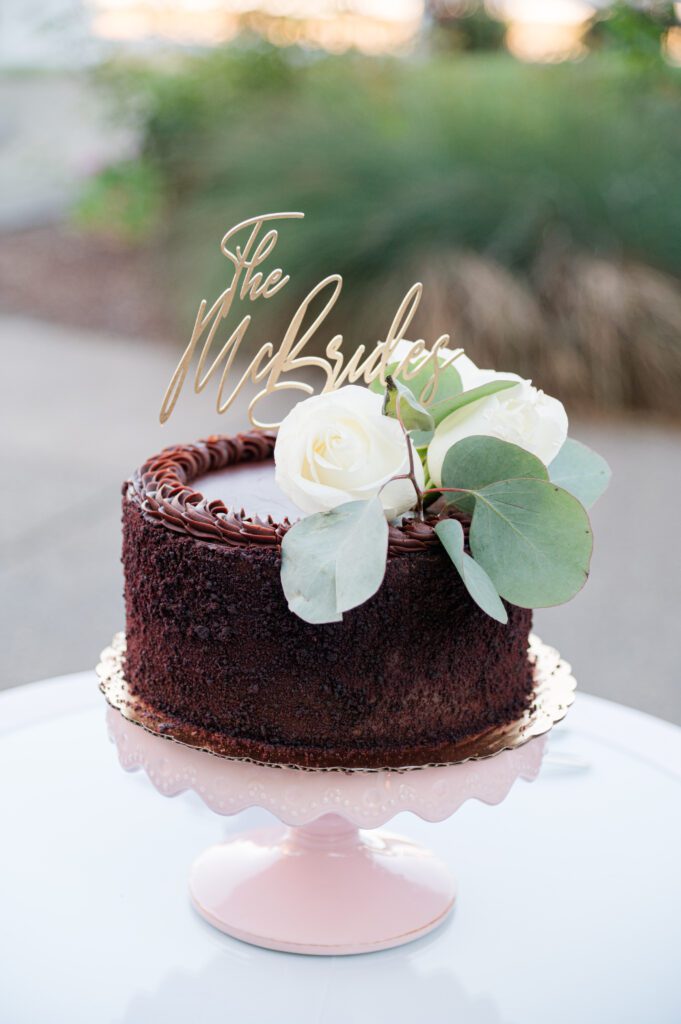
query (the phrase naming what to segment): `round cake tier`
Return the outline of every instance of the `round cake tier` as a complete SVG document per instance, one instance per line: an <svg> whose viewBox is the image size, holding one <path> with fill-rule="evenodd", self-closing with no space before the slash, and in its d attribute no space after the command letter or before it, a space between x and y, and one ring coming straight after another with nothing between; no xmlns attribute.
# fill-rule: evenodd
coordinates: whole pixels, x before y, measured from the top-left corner
<svg viewBox="0 0 681 1024"><path fill-rule="evenodd" d="M127 653L125 670L130 689L152 707L189 727L222 735L224 753L266 762L314 767L392 767L445 762L460 740L519 717L528 704L534 679L527 649L532 612L508 605L509 623L500 625L474 605L428 524L407 523L403 529L392 529L386 578L374 598L345 615L341 624L309 625L288 610L280 582L280 540L290 524L233 509L229 493L229 468L245 460L271 463L272 440L260 434L170 449L144 465L125 489L123 505ZM209 500L189 486L195 479L226 468L223 500Z"/></svg>

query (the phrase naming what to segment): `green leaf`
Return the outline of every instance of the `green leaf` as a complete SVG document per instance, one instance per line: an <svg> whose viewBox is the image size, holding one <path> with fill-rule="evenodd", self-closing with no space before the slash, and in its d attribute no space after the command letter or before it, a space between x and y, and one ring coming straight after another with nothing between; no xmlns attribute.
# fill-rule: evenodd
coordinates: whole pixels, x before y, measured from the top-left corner
<svg viewBox="0 0 681 1024"><path fill-rule="evenodd" d="M504 625L508 620L507 612L490 578L483 568L464 549L464 532L461 523L454 519L446 519L437 523L435 531L451 560L458 571L468 592L477 605L490 616Z"/></svg>
<svg viewBox="0 0 681 1024"><path fill-rule="evenodd" d="M416 399L410 390L400 381L389 375L386 378L386 388L383 406L383 414L396 419L401 418L404 427L410 432L414 431L420 438L428 434L428 442L432 436L434 428L433 417Z"/></svg>
<svg viewBox="0 0 681 1024"><path fill-rule="evenodd" d="M549 466L549 475L551 480L572 494L587 508L591 507L604 492L609 484L611 472L606 460L585 445L569 437Z"/></svg>
<svg viewBox="0 0 681 1024"><path fill-rule="evenodd" d="M454 365L444 367L440 367L434 395L426 407L432 414L436 426L452 411L457 407L452 404L462 391L462 385L460 376ZM387 369L386 374L401 382L411 393L418 403L422 405L421 394L434 376L433 364L431 360L419 370L413 378L406 380L400 376L395 378L395 372L402 363L394 361ZM381 395L384 390L381 380L377 379L371 382L370 389Z"/></svg>
<svg viewBox="0 0 681 1024"><path fill-rule="evenodd" d="M472 403L518 385L521 382L514 380L495 380L463 392L447 401L447 416ZM439 415L438 403L433 403L429 408L439 424L445 417Z"/></svg>
<svg viewBox="0 0 681 1024"><path fill-rule="evenodd" d="M330 511L307 516L288 530L283 539L281 578L289 609L305 621L311 623L340 622L344 612L365 602L380 588L385 572L388 542L388 526L380 500L377 496L369 501L351 501Z"/></svg>
<svg viewBox="0 0 681 1024"><path fill-rule="evenodd" d="M429 444L432 439L434 434L434 430L414 430L410 432L410 436L415 446L421 453L425 453Z"/></svg>
<svg viewBox="0 0 681 1024"><path fill-rule="evenodd" d="M442 468L442 486L447 487L477 490L497 481L525 477L548 480L548 470L537 457L516 445L493 437L482 435L473 435L456 443L447 451ZM471 496L445 493L444 497L448 504L453 504L471 515L476 500Z"/></svg>
<svg viewBox="0 0 681 1024"><path fill-rule="evenodd" d="M549 481L529 478L497 481L475 491L475 506L469 538L472 554L488 573L500 595L513 604L531 608L552 606L567 601L579 591L587 579L592 549L592 533L587 513L575 497Z"/></svg>

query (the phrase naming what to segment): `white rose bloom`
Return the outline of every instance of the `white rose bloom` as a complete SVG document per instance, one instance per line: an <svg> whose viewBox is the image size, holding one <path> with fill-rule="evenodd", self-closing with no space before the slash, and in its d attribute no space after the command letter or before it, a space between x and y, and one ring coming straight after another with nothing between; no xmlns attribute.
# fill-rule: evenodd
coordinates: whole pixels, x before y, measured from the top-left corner
<svg viewBox="0 0 681 1024"><path fill-rule="evenodd" d="M439 424L428 449L428 472L435 486L441 486L442 465L448 449L463 438L474 435L492 436L517 445L535 455L547 466L557 454L567 437L568 423L567 415L561 402L532 386L531 382L510 373L497 373L493 371L479 370L465 382L465 391L496 379L518 380L518 385L473 403L451 414Z"/></svg>
<svg viewBox="0 0 681 1024"><path fill-rule="evenodd" d="M456 358L453 364L454 368L458 371L464 391L470 390L481 382L478 378L480 374L492 371L481 371L469 356L464 353ZM512 375L498 375L501 376L514 376Z"/></svg>
<svg viewBox="0 0 681 1024"><path fill-rule="evenodd" d="M276 468L275 479L282 491L304 512L311 513L329 510L348 501L370 499L378 494L382 486L393 477L409 471L407 442L397 421L382 414L382 397L361 386L349 385L338 390L311 397L298 403L285 418L279 429L274 454ZM411 480L398 480L388 484L379 493L387 518L392 519L415 506L416 496ZM414 450L414 462L418 486L423 489L424 475L420 460Z"/></svg>

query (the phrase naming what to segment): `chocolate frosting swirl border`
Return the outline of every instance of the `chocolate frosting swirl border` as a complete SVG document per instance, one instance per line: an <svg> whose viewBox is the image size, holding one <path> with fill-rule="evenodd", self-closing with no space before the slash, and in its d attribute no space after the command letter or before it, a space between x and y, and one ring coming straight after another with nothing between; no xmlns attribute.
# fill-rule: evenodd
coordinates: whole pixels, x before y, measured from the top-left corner
<svg viewBox="0 0 681 1024"><path fill-rule="evenodd" d="M129 499L138 502L147 519L170 530L207 543L230 546L253 545L279 547L285 534L292 524L287 517L278 522L270 516L264 519L256 515L247 515L244 510L231 509L220 499L206 500L202 494L191 486L192 482L205 474L244 462L268 461L273 458L276 434L251 430L231 437L214 435L195 443L170 446L146 461L123 486L123 494ZM396 555L437 547L439 543L434 530L438 517L430 514L424 522L409 518L398 526L389 526L389 553Z"/></svg>

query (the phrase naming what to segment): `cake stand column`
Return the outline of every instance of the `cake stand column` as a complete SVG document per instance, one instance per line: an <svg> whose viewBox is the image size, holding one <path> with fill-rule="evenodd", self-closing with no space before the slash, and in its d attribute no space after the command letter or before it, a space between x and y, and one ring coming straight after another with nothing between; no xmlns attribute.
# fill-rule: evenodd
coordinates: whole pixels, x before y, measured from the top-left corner
<svg viewBox="0 0 681 1024"><path fill-rule="evenodd" d="M399 945L434 929L445 917L454 903L455 886L446 866L424 848L410 840L377 830L360 830L338 814L326 814L307 825L289 828L276 826L248 831L206 850L193 864L189 881L192 900L199 913L221 931L254 944L283 951L331 955L367 952Z"/></svg>

